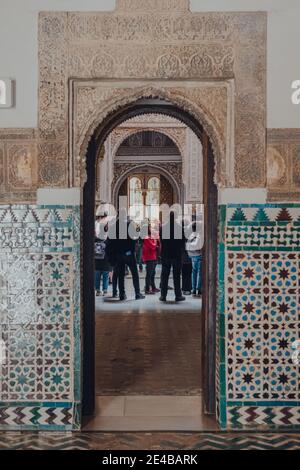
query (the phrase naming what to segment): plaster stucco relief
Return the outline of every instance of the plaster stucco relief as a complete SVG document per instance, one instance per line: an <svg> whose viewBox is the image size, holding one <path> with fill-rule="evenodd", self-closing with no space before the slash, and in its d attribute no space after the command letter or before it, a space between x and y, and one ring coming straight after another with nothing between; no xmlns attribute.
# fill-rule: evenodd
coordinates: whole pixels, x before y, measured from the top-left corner
<svg viewBox="0 0 300 470"><path fill-rule="evenodd" d="M69 57L69 69L71 76L86 78L90 77L127 78L200 78L209 78L213 77L224 78L233 78L234 52L233 47L210 44L204 45L200 50L194 46L177 46L163 45L158 49L152 45L141 46L140 44L128 44L125 51L116 44L104 45L83 42L79 49L77 44L71 45Z"/></svg>
<svg viewBox="0 0 300 470"><path fill-rule="evenodd" d="M267 180L268 186L278 186L286 184L287 180L287 163L282 155L284 150L285 149L272 146L268 146L267 151Z"/></svg>
<svg viewBox="0 0 300 470"><path fill-rule="evenodd" d="M293 171L292 180L293 186L294 186L300 189L300 140L299 143L292 146L291 153L292 167Z"/></svg>
<svg viewBox="0 0 300 470"><path fill-rule="evenodd" d="M125 127L127 128L132 127L136 127L148 125L154 125L161 127L169 127L167 128L176 127L183 127L185 126L182 122L177 119L173 117L155 113L150 113L148 114L144 114L135 116L127 120L123 123L118 126L119 128Z"/></svg>
<svg viewBox="0 0 300 470"><path fill-rule="evenodd" d="M227 139L228 121L230 112L228 108L228 88L225 83L198 83L190 82L188 86L184 86L179 82L174 82L167 85L161 82L150 82L147 86L130 82L122 82L122 87L109 82L94 81L90 83L86 82L74 81L72 94L73 98L70 115L74 116L72 120L73 124L72 140L73 146L70 153L77 156L73 162L74 184L83 184L85 180L85 162L87 145L90 137L99 124L104 121L106 116L128 104L133 102L142 97L160 97L169 100L190 113L200 121L211 139L216 157L216 183L227 182L229 176L226 158L220 157L226 154L232 146L226 147Z"/></svg>
<svg viewBox="0 0 300 470"><path fill-rule="evenodd" d="M216 106L218 99L215 92L214 107L222 113L219 117L215 110L212 124L209 106L203 105L203 112L196 116L209 134L216 134L213 143L218 162L216 178L219 185L231 185L253 187L264 186L266 178L265 155L265 129L266 15L260 12L246 13L191 13L188 8L188 2L166 1L159 2L159 9L155 1L135 2L135 8L131 2L119 2L114 12L40 12L38 37L39 55L39 118L37 139L39 186L66 186L74 184L72 169L78 166L77 158L81 158L77 153L67 154L74 144L69 140L68 131L72 125L69 113L69 94L68 81L75 78L96 79L113 78L123 80L130 78L145 80L149 79L164 80L166 85L168 80L215 80L234 79L235 88L229 104L233 109L234 129L230 131L228 118L223 138L224 106ZM116 97L117 103L113 104L113 99L109 93L104 108L113 110L134 97ZM184 89L182 96L178 96L178 104L191 108L187 104L191 98ZM24 200L28 195L22 195L22 189L16 189L19 199ZM6 149L2 159L7 166ZM12 174L6 167L5 178ZM234 137L233 149L227 150ZM74 174L78 181L81 176Z"/></svg>
<svg viewBox="0 0 300 470"><path fill-rule="evenodd" d="M50 141L40 142L39 153L39 172L40 182L42 186L54 186L63 187L68 185L68 159L66 158L67 152L67 142L61 141L56 141L48 140Z"/></svg>
<svg viewBox="0 0 300 470"><path fill-rule="evenodd" d="M112 131L112 147L113 145L112 155L115 156L118 149L122 142L130 136L141 132L145 130L150 131L154 131L163 133L175 142L182 156L185 152L185 139L186 141L185 127L179 128L172 128L166 127L162 128L153 126L153 125L148 126L141 126L134 128L117 128Z"/></svg>
<svg viewBox="0 0 300 470"><path fill-rule="evenodd" d="M184 178L185 190L186 202L190 203L194 202L198 203L203 201L203 159L202 146L200 141L196 135L189 129L187 129L186 143L187 147L186 154L186 159L184 162Z"/></svg>
<svg viewBox="0 0 300 470"><path fill-rule="evenodd" d="M136 11L153 11L153 9L160 11L164 10L167 11L189 12L189 0L116 0L116 11L120 11L129 12L133 9Z"/></svg>
<svg viewBox="0 0 300 470"><path fill-rule="evenodd" d="M7 144L8 166L8 184L11 188L18 189L29 189L36 188L37 182L37 158L36 143L20 143L22 144L14 143Z"/></svg>
<svg viewBox="0 0 300 470"><path fill-rule="evenodd" d="M286 200L296 201L300 199L300 129L269 129L267 136L267 154L268 176L268 199L277 201Z"/></svg>
<svg viewBox="0 0 300 470"><path fill-rule="evenodd" d="M0 190L1 196L4 192L5 188L4 182L5 182L5 172L4 153L4 143L1 143L0 141Z"/></svg>
<svg viewBox="0 0 300 470"><path fill-rule="evenodd" d="M15 129L0 129L0 189L1 187L0 200L3 202L19 201L21 202L26 201L31 202L35 200L35 191L37 187L37 152L36 133L34 129Z"/></svg>
<svg viewBox="0 0 300 470"><path fill-rule="evenodd" d="M61 13L53 12L40 13L39 43L40 79L39 96L39 111L40 149L50 140L59 141L63 147L67 144L67 130L69 126L67 84L69 78L116 78L123 81L127 78L142 79L219 79L234 78L236 89L234 93L235 121L235 162L231 166L232 177L241 186L261 186L265 184L265 101L266 15L262 13L189 13L188 2L165 1L157 3L151 2L133 2L120 2L114 12ZM63 168L65 172L62 181L73 183L72 176ZM47 186L47 173L44 168L41 183ZM242 107L248 97L256 97L248 101L248 109ZM256 134L250 133L248 129L253 129L256 122ZM223 175L223 168L219 168L219 175ZM224 152L221 159L228 158ZM79 155L70 155L75 160ZM53 173L48 180L53 181ZM62 158L68 158L66 153Z"/></svg>

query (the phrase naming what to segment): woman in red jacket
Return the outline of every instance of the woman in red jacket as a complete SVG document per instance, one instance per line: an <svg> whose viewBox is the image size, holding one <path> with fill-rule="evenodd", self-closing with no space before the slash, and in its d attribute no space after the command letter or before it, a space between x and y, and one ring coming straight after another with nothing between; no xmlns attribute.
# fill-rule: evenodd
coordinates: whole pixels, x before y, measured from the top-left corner
<svg viewBox="0 0 300 470"><path fill-rule="evenodd" d="M154 294L160 291L155 284L155 273L157 262L158 252L160 245L159 237L158 233L153 231L149 224L148 231L148 236L144 239L143 243L142 252L142 259L146 266L145 294Z"/></svg>

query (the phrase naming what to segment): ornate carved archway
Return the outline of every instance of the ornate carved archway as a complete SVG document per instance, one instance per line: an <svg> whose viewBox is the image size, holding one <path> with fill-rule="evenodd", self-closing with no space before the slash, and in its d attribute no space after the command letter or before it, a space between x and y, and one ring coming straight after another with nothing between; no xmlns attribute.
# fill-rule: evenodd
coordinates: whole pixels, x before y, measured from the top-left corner
<svg viewBox="0 0 300 470"><path fill-rule="evenodd" d="M234 186L233 151L233 129L230 125L234 110L228 108L228 101L233 90L230 82L222 82L217 85L200 82L193 82L187 87L182 83L167 82L166 84L155 82L150 86L146 85L137 87L135 82L127 82L118 87L114 83L97 81L90 82L72 81L72 92L73 100L70 111L74 125L72 127L70 155L70 173L73 177L73 185L83 187L86 180L86 154L89 141L91 137L110 115L133 104L141 99L154 98L168 101L194 117L203 127L211 141L215 156L215 184L229 186ZM228 137L228 129L232 130Z"/></svg>

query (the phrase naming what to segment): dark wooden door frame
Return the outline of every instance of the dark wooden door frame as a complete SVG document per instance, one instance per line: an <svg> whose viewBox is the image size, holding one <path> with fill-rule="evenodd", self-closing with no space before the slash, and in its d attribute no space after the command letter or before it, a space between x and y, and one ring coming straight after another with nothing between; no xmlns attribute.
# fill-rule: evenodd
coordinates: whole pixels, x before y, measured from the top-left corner
<svg viewBox="0 0 300 470"><path fill-rule="evenodd" d="M95 407L95 308L94 285L94 257L93 252L94 242L95 176L95 168L97 156L107 137L112 130L126 120L139 115L151 113L167 115L175 118L187 125L198 136L203 146L203 160L205 219L205 233L206 241L203 268L203 292L202 331L202 349L203 353L202 374L204 409L206 413L215 413L216 318L217 264L217 189L214 183L214 158L211 143L199 122L187 112L172 104L147 104L147 100L143 100L143 103L136 102L112 114L96 129L88 147L86 162L87 178L83 193L83 224L82 228L83 244L83 257L82 261L83 273L82 279L83 297L83 386L82 409L83 415L93 415Z"/></svg>
<svg viewBox="0 0 300 470"><path fill-rule="evenodd" d="M218 252L217 239L218 207L218 193L216 185L214 183L214 158L211 144L206 133L202 138L203 154L203 177L204 231L205 247L203 260L202 273L203 284L202 307L202 326L201 330L202 336L202 364L203 378L202 382L204 411L207 413L214 413L216 397L215 391L216 349L216 335L217 273Z"/></svg>

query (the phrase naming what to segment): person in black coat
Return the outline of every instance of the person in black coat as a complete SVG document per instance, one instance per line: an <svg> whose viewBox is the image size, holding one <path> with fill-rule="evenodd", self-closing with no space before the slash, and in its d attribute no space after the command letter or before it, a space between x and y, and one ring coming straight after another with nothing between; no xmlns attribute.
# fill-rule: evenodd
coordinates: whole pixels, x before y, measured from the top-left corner
<svg viewBox="0 0 300 470"><path fill-rule="evenodd" d="M174 212L170 212L169 220L162 225L160 229L161 249L161 261L162 265L161 280L161 295L160 300L164 302L166 299L168 291L168 284L170 273L172 267L175 295L175 301L184 301L185 297L182 296L181 281L182 257L185 245L184 229L183 224L175 220L175 216Z"/></svg>
<svg viewBox="0 0 300 470"><path fill-rule="evenodd" d="M130 220L127 220L118 218L115 223L115 227L112 227L110 231L113 235L108 237L107 244L107 253L109 261L114 267L114 277L118 280L119 292L119 296L120 300L126 300L125 283L125 269L126 265L129 267L132 277L136 300L145 298L145 296L141 294L140 289L139 277L136 258L136 239L131 237L129 233ZM120 230L120 225L122 222L126 227L126 233L124 239L122 236Z"/></svg>
<svg viewBox="0 0 300 470"><path fill-rule="evenodd" d="M182 290L184 295L191 295L192 291L192 263L190 258L186 250L183 251L182 262L182 273L181 271L182 279Z"/></svg>
<svg viewBox="0 0 300 470"><path fill-rule="evenodd" d="M95 232L96 232L94 245L95 255L95 288L97 296L101 295L101 277L102 279L103 296L107 294L109 283L109 275L110 267L107 256L106 249L106 233L108 229L107 223L104 223L102 229L103 227L103 233L99 233L102 231L96 229ZM104 220L105 221L105 216L101 217L97 219L98 224L99 223Z"/></svg>

